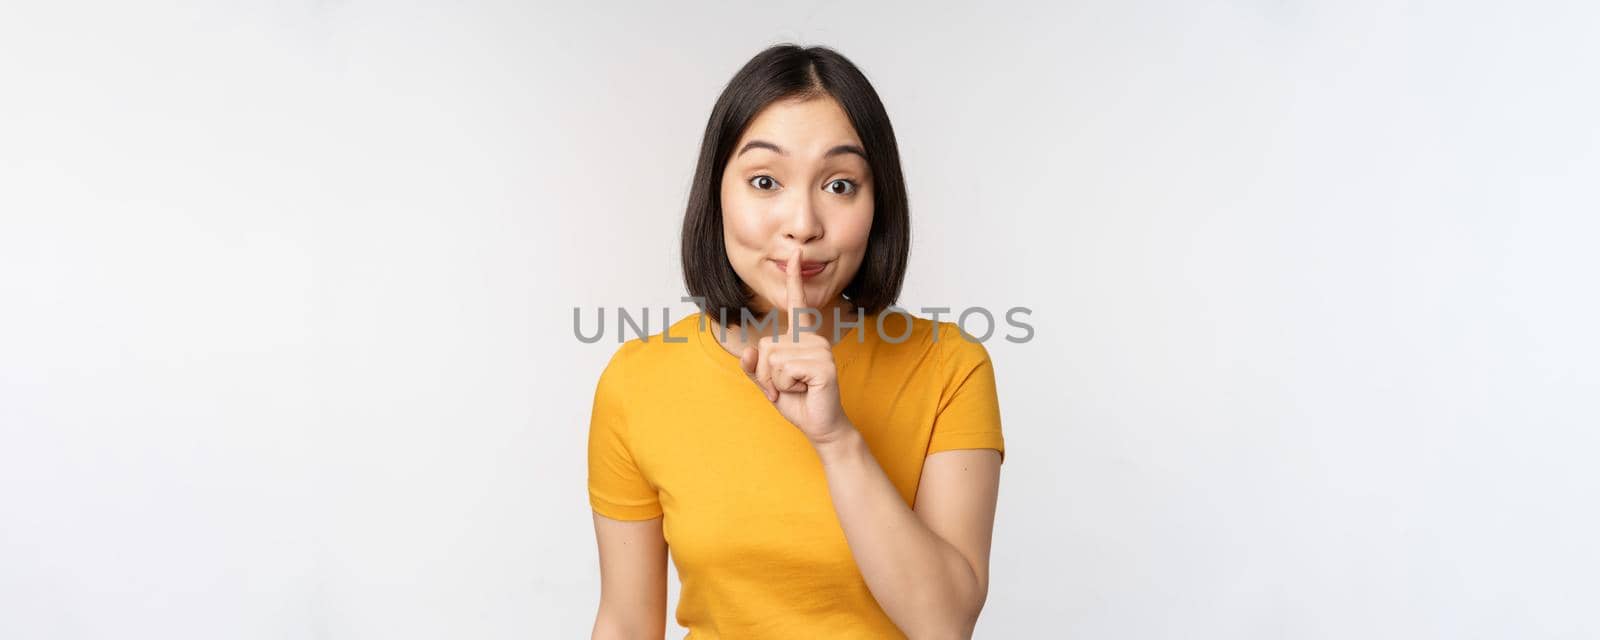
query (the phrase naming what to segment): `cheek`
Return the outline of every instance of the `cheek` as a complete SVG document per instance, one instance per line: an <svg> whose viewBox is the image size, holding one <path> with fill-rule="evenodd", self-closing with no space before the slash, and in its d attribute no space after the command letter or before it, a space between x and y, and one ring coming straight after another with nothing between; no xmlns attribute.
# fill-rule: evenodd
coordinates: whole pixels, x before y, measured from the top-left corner
<svg viewBox="0 0 1600 640"><path fill-rule="evenodd" d="M724 240L730 254L757 251L764 247L770 230L765 228L768 217L763 215L757 203L745 198L724 194L721 201L724 235Z"/></svg>
<svg viewBox="0 0 1600 640"><path fill-rule="evenodd" d="M850 211L845 216L841 216L835 228L837 233L836 237L841 251L851 254L859 261L864 254L867 246L874 215L870 194L865 194L868 198L863 205Z"/></svg>

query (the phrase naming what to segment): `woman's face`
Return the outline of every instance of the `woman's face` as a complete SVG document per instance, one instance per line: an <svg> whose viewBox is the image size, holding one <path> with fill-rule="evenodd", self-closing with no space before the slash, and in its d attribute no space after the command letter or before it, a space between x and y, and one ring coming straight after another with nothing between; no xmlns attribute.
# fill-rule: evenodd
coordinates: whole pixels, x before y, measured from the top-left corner
<svg viewBox="0 0 1600 640"><path fill-rule="evenodd" d="M804 100L786 99L769 104L746 128L724 170L721 189L724 240L731 265L744 283L757 294L751 305L757 312L786 308L786 262L796 250L802 251L802 277L806 306L822 309L834 303L863 262L874 213L872 180L862 144L844 111L831 96Z"/></svg>

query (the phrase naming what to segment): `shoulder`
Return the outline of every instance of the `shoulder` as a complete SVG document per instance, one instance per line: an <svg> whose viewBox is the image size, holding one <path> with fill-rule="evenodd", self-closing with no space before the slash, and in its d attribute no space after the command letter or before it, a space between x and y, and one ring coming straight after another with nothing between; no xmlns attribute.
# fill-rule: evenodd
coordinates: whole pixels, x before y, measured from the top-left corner
<svg viewBox="0 0 1600 640"><path fill-rule="evenodd" d="M937 328L941 359L948 364L958 368L965 366L969 368L980 363L990 362L990 356L983 342L976 337L966 333L957 323L940 321Z"/></svg>
<svg viewBox="0 0 1600 640"><path fill-rule="evenodd" d="M951 393L965 385L977 375L993 377L993 365L988 351L983 342L976 337L966 333L957 323L940 321L935 328L938 337L935 351L938 355L939 367L946 392Z"/></svg>
<svg viewBox="0 0 1600 640"><path fill-rule="evenodd" d="M962 330L958 323L917 316L903 309L893 308L876 314L867 320L872 325L862 326L864 330L875 331L879 341L884 342L896 356L914 361L929 358L938 364L938 369L946 378L964 376L982 364L990 363L990 356L982 341Z"/></svg>
<svg viewBox="0 0 1600 640"><path fill-rule="evenodd" d="M922 351L936 347L941 339L940 326L946 323L915 315L908 310L897 307L892 307L861 318L861 330L871 332L879 342L898 347L904 350Z"/></svg>
<svg viewBox="0 0 1600 640"><path fill-rule="evenodd" d="M875 330L882 341L911 347L918 350L926 349L945 360L988 359L987 350L979 339L963 331L958 323L921 317L896 307L878 313L866 321L874 325L864 329Z"/></svg>
<svg viewBox="0 0 1600 640"><path fill-rule="evenodd" d="M609 377L617 379L630 378L655 372L679 371L685 363L685 359L697 356L701 347L697 343L700 314L692 314L675 322L664 330L645 337L636 336L617 345L602 372L602 381Z"/></svg>

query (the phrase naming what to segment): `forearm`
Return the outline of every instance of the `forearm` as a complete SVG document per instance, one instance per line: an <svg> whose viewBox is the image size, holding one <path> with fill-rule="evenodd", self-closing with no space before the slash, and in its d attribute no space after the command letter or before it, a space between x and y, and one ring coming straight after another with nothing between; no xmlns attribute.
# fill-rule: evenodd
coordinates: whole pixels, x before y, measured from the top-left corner
<svg viewBox="0 0 1600 640"><path fill-rule="evenodd" d="M625 614L601 605L590 635L592 640L630 640L663 638L665 633L665 615L658 618L652 615Z"/></svg>
<svg viewBox="0 0 1600 640"><path fill-rule="evenodd" d="M929 529L906 503L873 456L858 431L851 427L839 440L817 445L829 486L830 495L851 551L870 591L888 616L911 638L969 638L984 600L979 581L969 561L953 546Z"/></svg>

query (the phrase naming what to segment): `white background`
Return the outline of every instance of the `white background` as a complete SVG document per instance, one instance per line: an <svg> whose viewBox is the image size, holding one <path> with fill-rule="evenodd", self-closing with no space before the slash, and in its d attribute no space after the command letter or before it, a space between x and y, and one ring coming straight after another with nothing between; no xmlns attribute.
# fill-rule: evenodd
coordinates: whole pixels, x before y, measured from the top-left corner
<svg viewBox="0 0 1600 640"><path fill-rule="evenodd" d="M1031 306L1037 339L1023 346L993 339L1008 448L981 638L1591 638L1600 635L1600 515L1597 254L1600 9L1582 2L1082 2L950 7L845 3L566 5L286 1L179 3L7 3L0 13L0 638L587 638L598 596L596 555L585 490L586 423L596 377L616 344L575 340L571 307L671 306L681 318L677 233L698 143L716 93L747 58L777 40L832 45L863 67L882 95L898 132L912 198L915 242L902 306Z"/></svg>

